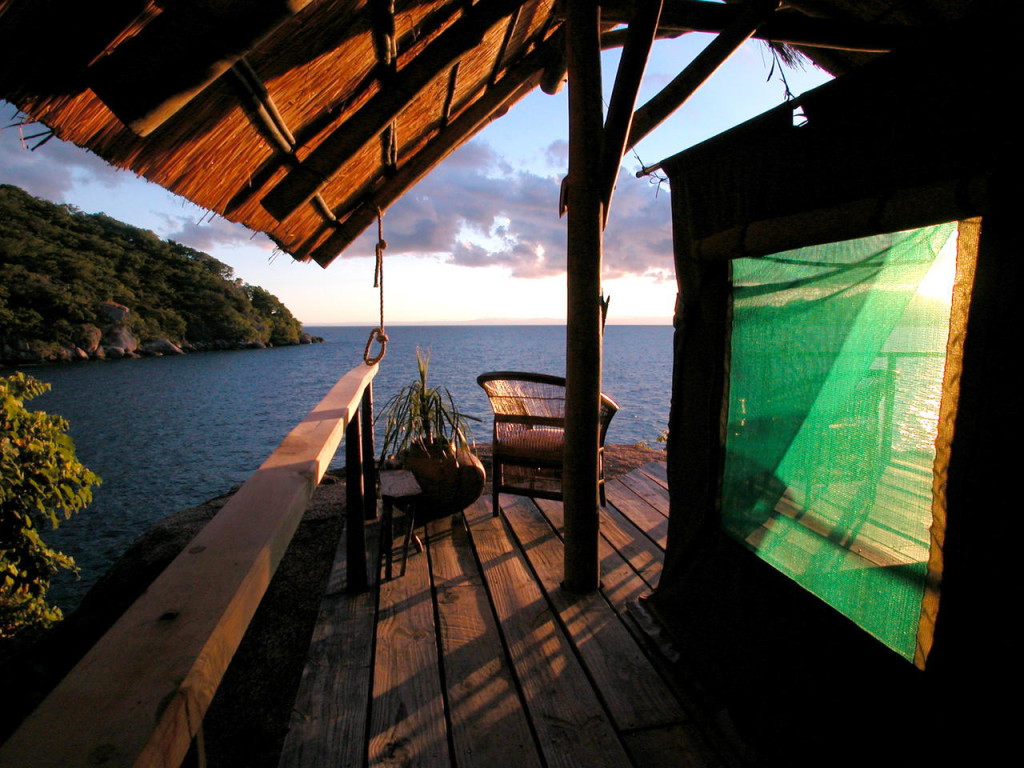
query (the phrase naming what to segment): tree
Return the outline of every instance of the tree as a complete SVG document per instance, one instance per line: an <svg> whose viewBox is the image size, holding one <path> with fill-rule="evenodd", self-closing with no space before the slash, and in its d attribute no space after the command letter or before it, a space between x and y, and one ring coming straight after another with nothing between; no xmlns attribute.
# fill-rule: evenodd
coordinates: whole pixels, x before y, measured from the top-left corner
<svg viewBox="0 0 1024 768"><path fill-rule="evenodd" d="M100 483L100 479L77 460L66 420L58 416L25 409L24 402L47 391L51 386L20 373L0 379L0 638L9 637L29 626L49 626L62 618L61 610L45 601L52 577L62 570L75 570L72 558L49 547L41 538L39 528L47 523L55 529L61 520L82 509L92 500L92 487Z"/></svg>

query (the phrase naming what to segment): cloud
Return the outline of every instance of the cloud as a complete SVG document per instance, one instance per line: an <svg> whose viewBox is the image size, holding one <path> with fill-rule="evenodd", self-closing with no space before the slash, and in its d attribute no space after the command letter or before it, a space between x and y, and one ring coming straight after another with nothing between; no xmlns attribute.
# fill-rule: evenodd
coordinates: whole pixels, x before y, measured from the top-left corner
<svg viewBox="0 0 1024 768"><path fill-rule="evenodd" d="M551 169L550 175L514 168L485 142L477 140L463 146L389 209L385 220L386 253L435 257L463 267L503 267L513 277L528 278L555 276L565 273L566 221L558 217L559 188L567 162L567 142L555 141L540 153L538 167ZM658 280L672 278L669 196L621 170L605 240L604 276L646 275ZM13 183L42 198L67 203L74 187L86 181L116 188L135 179L130 173L118 172L97 156L54 138L34 152L22 148L17 127L0 130L0 182ZM272 249L269 239L218 217L210 219L197 207L194 216L162 215L161 235L202 251L251 244ZM372 256L377 231L372 227L347 250L346 256ZM12 105L0 101L0 126L16 122L17 111ZM21 131L28 135L46 130L39 124L30 124Z"/></svg>
<svg viewBox="0 0 1024 768"><path fill-rule="evenodd" d="M210 214L205 214L197 205L195 217L160 215L166 222L166 227L162 228L161 236L204 252L210 252L220 247L234 247L246 245L253 245L271 251L275 246L264 234L252 232L244 226Z"/></svg>
<svg viewBox="0 0 1024 768"><path fill-rule="evenodd" d="M133 178L129 173L119 173L102 159L69 143L53 138L40 145L45 137L26 138L47 131L46 127L38 123L19 125L20 112L12 105L0 100L0 182L19 186L35 196L58 202L68 202L67 196L78 179L86 178L112 189Z"/></svg>
<svg viewBox="0 0 1024 768"><path fill-rule="evenodd" d="M467 144L390 208L384 221L388 255L440 255L450 263L470 267L496 266L506 268L511 276L522 278L547 277L566 272L566 221L557 217L561 174L546 176L530 171L512 169L488 144L478 141ZM642 274L660 281L673 276L670 207L667 189L659 190L621 170L605 240L604 277L608 278ZM373 227L348 250L350 256L371 254L376 233ZM545 158L552 167L564 167L565 142L558 141L546 149Z"/></svg>

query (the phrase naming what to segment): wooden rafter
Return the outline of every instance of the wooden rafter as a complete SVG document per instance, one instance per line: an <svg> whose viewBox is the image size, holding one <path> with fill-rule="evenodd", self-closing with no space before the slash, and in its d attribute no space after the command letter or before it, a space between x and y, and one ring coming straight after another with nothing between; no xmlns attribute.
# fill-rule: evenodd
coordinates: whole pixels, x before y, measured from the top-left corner
<svg viewBox="0 0 1024 768"><path fill-rule="evenodd" d="M442 109L441 126L446 127L450 122L458 78L460 63L456 62L452 67L449 73L449 79L444 103Z"/></svg>
<svg viewBox="0 0 1024 768"><path fill-rule="evenodd" d="M809 47L868 52L887 52L919 35L918 30L905 26L854 21L844 21L806 16L796 12L777 13L759 28L753 37L768 41ZM730 27L744 11L746 5L709 3L699 0L667 0L658 27L659 36L672 37L689 32L719 33ZM628 24L632 16L635 1L620 1L602 4L602 20ZM618 30L604 37L605 46L622 35Z"/></svg>
<svg viewBox="0 0 1024 768"><path fill-rule="evenodd" d="M239 90L241 104L270 145L283 157L293 164L299 163L294 153L297 143L294 137L262 82L247 60L243 57L231 67L230 72ZM320 194L316 194L311 201L325 221L335 221L335 216Z"/></svg>
<svg viewBox="0 0 1024 768"><path fill-rule="evenodd" d="M410 102L440 74L466 53L478 45L492 28L514 12L525 0L483 0L455 22L417 56L413 63L399 71L389 88L379 92L357 112L331 133L299 166L295 168L262 199L263 207L279 221L283 220L314 195L348 159L382 131L399 113Z"/></svg>
<svg viewBox="0 0 1024 768"><path fill-rule="evenodd" d="M628 35L620 60L609 104L605 125L601 170L601 181L604 204L604 215L606 224L611 199L622 157L625 150L637 97L649 54L654 41L664 0L643 0L629 26Z"/></svg>
<svg viewBox="0 0 1024 768"><path fill-rule="evenodd" d="M377 55L380 87L382 91L389 87L397 74L397 54L398 50L396 38L395 7L394 0L376 0L374 11L373 37ZM398 129L397 120L393 120L387 125L380 138L381 148L381 163L386 172L393 172L397 165L398 145Z"/></svg>
<svg viewBox="0 0 1024 768"><path fill-rule="evenodd" d="M254 47L258 41L307 5L311 0L261 0L257 2L231 0L221 3L171 3L136 35L124 41L90 68L86 80L95 93L122 122L140 136L148 135L176 113Z"/></svg>
<svg viewBox="0 0 1024 768"><path fill-rule="evenodd" d="M512 39L518 24L522 8L520 5L514 12L510 18L507 25L505 34L500 47L495 57L494 62L489 80L489 84L494 84L499 77L504 60L509 44Z"/></svg>
<svg viewBox="0 0 1024 768"><path fill-rule="evenodd" d="M745 5L729 27L722 32L678 75L661 91L635 112L627 144L628 149L633 147L677 109L745 42L751 37L761 23L772 14L779 5L779 0L755 0Z"/></svg>
<svg viewBox="0 0 1024 768"><path fill-rule="evenodd" d="M555 35L553 39L540 47L518 64L509 69L497 83L489 88L481 97L456 117L392 176L366 194L361 200L350 207L347 217L338 211L339 221L331 235L318 244L311 244L296 256L311 258L323 267L327 266L375 220L377 208L385 209L445 158L494 118L502 114L502 110L535 87L550 61L560 58L561 36Z"/></svg>

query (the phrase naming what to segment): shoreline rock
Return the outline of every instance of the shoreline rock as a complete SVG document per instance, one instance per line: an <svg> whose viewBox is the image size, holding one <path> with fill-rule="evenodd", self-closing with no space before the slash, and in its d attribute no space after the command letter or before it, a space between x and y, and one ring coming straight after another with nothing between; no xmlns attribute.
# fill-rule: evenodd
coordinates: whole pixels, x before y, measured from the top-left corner
<svg viewBox="0 0 1024 768"><path fill-rule="evenodd" d="M77 343L67 347L37 339L28 339L18 336L0 336L0 367L8 367L130 359L142 357L169 355L179 355L210 351L233 351L251 349L265 349L277 346L295 346L326 342L323 337L303 333L297 341L282 345L277 345L257 340L192 342L185 340L179 346L163 336L141 342L126 328L101 330L91 325L91 330L84 330Z"/></svg>

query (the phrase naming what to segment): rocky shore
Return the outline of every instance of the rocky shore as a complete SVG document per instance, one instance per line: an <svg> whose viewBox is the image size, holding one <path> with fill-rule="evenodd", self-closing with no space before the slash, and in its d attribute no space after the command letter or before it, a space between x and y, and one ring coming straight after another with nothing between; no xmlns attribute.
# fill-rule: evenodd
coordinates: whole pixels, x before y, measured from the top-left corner
<svg viewBox="0 0 1024 768"><path fill-rule="evenodd" d="M102 328L90 323L81 324L74 343L64 345L14 334L0 334L0 364L17 365L121 359L170 355L181 355L195 352L268 348L276 345L259 339L235 340L189 341L184 340L177 344L165 337L157 337L142 341L129 329L130 309L114 302L105 302L100 310L102 315L109 323ZM290 345L322 343L325 339L302 332Z"/></svg>
<svg viewBox="0 0 1024 768"><path fill-rule="evenodd" d="M229 768L276 767L320 602L343 524L345 501L344 472L339 470L325 476L228 671L204 722L208 763ZM0 743L4 739L231 497L231 492L198 506L173 513L142 535L86 595L78 609L59 625L42 636L0 649L0 675L7 691L18 691L18 695L0 697ZM664 451L642 447L606 446L605 465L607 478L615 477L651 461L664 459ZM489 466L489 444L476 450Z"/></svg>

